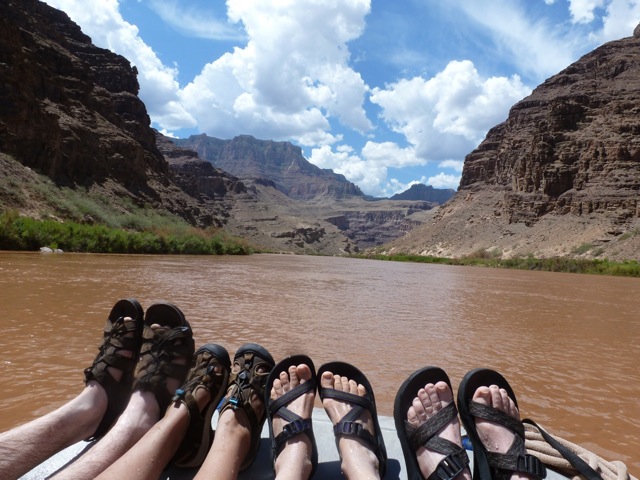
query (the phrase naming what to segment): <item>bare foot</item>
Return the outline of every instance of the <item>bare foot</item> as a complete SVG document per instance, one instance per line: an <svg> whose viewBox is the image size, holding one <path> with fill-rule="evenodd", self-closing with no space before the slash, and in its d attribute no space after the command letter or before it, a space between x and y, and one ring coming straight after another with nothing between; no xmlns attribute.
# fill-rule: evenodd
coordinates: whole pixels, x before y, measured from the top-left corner
<svg viewBox="0 0 640 480"><path fill-rule="evenodd" d="M515 435L512 431L505 427L493 422L476 417L475 422L479 438L485 447L489 452L506 453L514 441ZM478 388L473 396L473 401L488 406L492 407L520 421L519 411L512 399L509 397L507 391L494 385L488 387L484 386ZM512 480L529 479L528 475L523 475L514 473L511 477Z"/></svg>
<svg viewBox="0 0 640 480"><path fill-rule="evenodd" d="M440 381L435 384L429 383L419 390L412 404L407 413L407 422L416 428L425 423L453 401L453 394L446 382ZM445 455L433 451L421 446L417 451L417 461L424 478L429 478ZM461 445L461 433L459 420L457 416L438 432L438 436L457 445ZM467 467L457 478L471 480L471 471Z"/></svg>
<svg viewBox="0 0 640 480"><path fill-rule="evenodd" d="M379 463L375 454L363 440L357 437L343 435L339 439L338 446L342 463L341 467L345 476L351 479L367 479L372 478L379 479ZM335 375L327 371L321 375L321 388L329 388L364 397L367 393L365 387L346 377ZM354 407L350 403L326 397L323 401L323 406L334 426ZM366 409L360 416L358 420L368 432L375 436L374 425L370 414Z"/></svg>
<svg viewBox="0 0 640 480"><path fill-rule="evenodd" d="M308 479L312 469L312 445L309 436L302 434L287 440L283 449L277 457L275 465L276 476L277 480L286 479ZM289 366L288 372L281 372L279 378L274 381L270 396L272 400L278 399L301 384L311 380L312 376L310 368L305 364ZM287 404L286 408L303 419L310 419L312 415L315 397L315 390L303 394ZM276 414L272 420L274 436L278 436L289 422Z"/></svg>

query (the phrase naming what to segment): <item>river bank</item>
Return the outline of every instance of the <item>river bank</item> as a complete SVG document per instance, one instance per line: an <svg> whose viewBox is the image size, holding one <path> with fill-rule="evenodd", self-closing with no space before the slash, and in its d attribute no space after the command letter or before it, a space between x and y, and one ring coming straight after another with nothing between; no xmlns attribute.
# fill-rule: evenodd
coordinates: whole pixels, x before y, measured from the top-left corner
<svg viewBox="0 0 640 480"><path fill-rule="evenodd" d="M540 258L527 257L503 259L495 256L490 252L482 251L472 255L454 258L399 254L389 255L359 255L358 258L391 261L436 264L458 266L479 266L496 268L538 271L622 276L635 277L640 277L640 263L634 260L615 262L604 259L586 259L566 257Z"/></svg>

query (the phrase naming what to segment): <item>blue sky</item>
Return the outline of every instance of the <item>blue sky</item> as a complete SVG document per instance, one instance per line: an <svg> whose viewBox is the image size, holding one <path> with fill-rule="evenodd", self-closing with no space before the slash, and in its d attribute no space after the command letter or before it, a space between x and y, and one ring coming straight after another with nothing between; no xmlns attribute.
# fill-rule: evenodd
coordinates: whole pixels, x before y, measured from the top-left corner
<svg viewBox="0 0 640 480"><path fill-rule="evenodd" d="M49 4L66 12L96 44L127 57L139 70L140 93L155 128L168 135L183 138L198 132L226 140L245 133L260 139L289 141L301 147L306 158L314 164L342 173L369 195L386 196L405 190L416 181L440 188L457 188L465 155L475 149L490 128L506 119L510 107L548 78L604 42L629 36L640 21L640 0L226 0L44 0Z"/></svg>

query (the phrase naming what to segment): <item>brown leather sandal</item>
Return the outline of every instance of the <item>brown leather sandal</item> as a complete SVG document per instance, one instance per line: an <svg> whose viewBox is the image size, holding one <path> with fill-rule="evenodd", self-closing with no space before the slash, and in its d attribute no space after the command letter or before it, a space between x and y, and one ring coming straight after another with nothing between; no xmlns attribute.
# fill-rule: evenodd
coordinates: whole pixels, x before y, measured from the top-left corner
<svg viewBox="0 0 640 480"><path fill-rule="evenodd" d="M248 343L239 348L234 357L234 362L225 400L220 409L220 415L230 408L235 410L240 409L246 414L250 425L251 433L251 442L249 451L240 468L240 472L248 469L256 458L259 446L260 435L267 416L266 408L262 408L261 413L257 413L251 401L253 394L261 404L265 400L265 385L269 374L275 365L275 361L269 352L263 347L254 343Z"/></svg>
<svg viewBox="0 0 640 480"><path fill-rule="evenodd" d="M211 426L212 416L224 393L229 380L231 365L229 354L225 348L216 344L206 344L198 349L195 354L193 365L185 383L176 393L172 399L175 408L183 404L189 409L189 426L182 442L172 460L173 465L182 468L195 468L201 466L208 453L213 440L213 432ZM201 411L194 397L195 391L202 388L206 389L210 396L209 401ZM215 373L218 366L219 372Z"/></svg>
<svg viewBox="0 0 640 480"><path fill-rule="evenodd" d="M148 307L144 321L143 342L140 352L140 358L135 371L135 380L133 386L133 391L148 391L153 393L158 403L161 418L167 409L175 392L170 392L167 387L166 382L169 377L177 380L182 384L188 374L194 352L194 343L190 326L179 308L169 303L157 303ZM185 359L185 364L174 363L177 358ZM160 326L156 328L150 328L155 324Z"/></svg>
<svg viewBox="0 0 640 480"><path fill-rule="evenodd" d="M84 370L85 385L94 380L104 388L108 398L108 403L106 411L96 430L87 440L93 440L102 437L110 428L125 408L130 398L134 378L133 374L141 347L143 326L143 309L137 300L131 298L119 300L112 308L105 325L102 343L92 365ZM109 366L123 371L120 381L116 381L108 370ZM121 351L130 351L132 355L127 356L120 355Z"/></svg>

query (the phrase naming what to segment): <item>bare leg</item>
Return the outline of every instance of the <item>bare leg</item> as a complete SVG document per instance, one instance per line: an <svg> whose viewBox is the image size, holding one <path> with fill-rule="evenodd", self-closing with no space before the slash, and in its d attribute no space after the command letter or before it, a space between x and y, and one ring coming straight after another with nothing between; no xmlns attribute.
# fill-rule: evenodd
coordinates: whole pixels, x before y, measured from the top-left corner
<svg viewBox="0 0 640 480"><path fill-rule="evenodd" d="M32 469L53 455L75 443L85 439L94 434L104 415L108 404L108 397L103 387L94 380L90 380L84 390L71 401L54 411L41 417L0 435L0 475L6 479L18 478ZM120 381L123 372L119 368L109 367L108 371L115 381ZM126 350L121 350L116 354L130 359L133 355L132 351ZM126 322L132 321L131 317L124 317ZM133 331L125 336L132 337Z"/></svg>
<svg viewBox="0 0 640 480"><path fill-rule="evenodd" d="M277 480L303 480L309 478L312 468L311 456L312 452L312 445L307 435L299 435L286 442L285 446L276 459L275 468ZM299 385L311 379L311 371L307 365L302 364L297 366L290 366L288 372L282 372L279 378L274 381L271 393L271 399L275 400ZM311 418L315 399L315 392L308 392L286 405L289 410L304 419ZM284 427L288 422L276 414L273 418L273 427L275 436L281 433Z"/></svg>
<svg viewBox="0 0 640 480"><path fill-rule="evenodd" d="M69 402L51 413L4 433L0 435L0 477L7 479L19 478L51 456L67 447L92 435L95 431L103 416L107 406L107 397L103 388L96 381L91 381L79 395Z"/></svg>
<svg viewBox="0 0 640 480"><path fill-rule="evenodd" d="M126 478L133 480L153 479L158 478L165 467L177 450L187 430L189 423L189 413L187 407L182 403L176 408L170 408L162 420L158 422L130 449L117 461L96 478L101 479ZM195 394L196 401L203 407L207 400L208 392L204 389L200 389Z"/></svg>
<svg viewBox="0 0 640 480"><path fill-rule="evenodd" d="M222 480L233 480L237 479L240 467L249 451L251 436L250 425L245 413L241 409L236 410L228 409L219 418L213 444L211 449L194 480L207 480L211 479Z"/></svg>
<svg viewBox="0 0 640 480"><path fill-rule="evenodd" d="M490 421L479 418L476 418L476 425L479 437L486 449L490 452L496 452L503 453L507 452L513 441L515 434L505 427ZM498 388L495 384L488 387L484 386L478 388L474 394L473 401L489 406L501 411L514 418L520 419L519 411L512 399L508 395L506 390ZM528 480L529 476L515 473L511 477L512 480Z"/></svg>
<svg viewBox="0 0 640 480"><path fill-rule="evenodd" d="M218 421L213 444L194 480L236 480L241 467L251 448L251 425L245 411L241 408L234 409L228 408L221 413ZM264 412L264 400L262 396L257 394L255 390L251 389L250 403L251 407L258 418L263 418ZM258 367L258 373L265 374L266 365L262 365ZM234 363L234 369L240 368L236 357ZM232 388L231 383L227 392Z"/></svg>
<svg viewBox="0 0 640 480"><path fill-rule="evenodd" d="M435 384L430 383L418 391L417 395L407 413L407 421L415 427L418 427L426 422L453 401L453 395L449 387L446 382L441 381ZM428 478L436 469L439 463L445 456L421 446L416 452L418 464L424 478ZM446 425L437 435L456 444L461 446L461 435L460 424L457 417ZM460 479L471 480L471 472L467 467L463 472L456 477Z"/></svg>
<svg viewBox="0 0 640 480"><path fill-rule="evenodd" d="M138 442L158 421L162 413L155 395L151 391L133 391L126 408L115 424L102 439L76 461L52 477L56 480L92 480L116 461ZM174 392L181 385L184 378L178 379L167 377L166 386L169 392ZM155 324L150 327L156 331L171 329ZM181 356L173 362L183 365L188 361Z"/></svg>
<svg viewBox="0 0 640 480"><path fill-rule="evenodd" d="M380 478L378 460L375 454L364 441L356 437L348 437L344 436L339 439L338 447L340 454L342 471L347 479L367 480ZM321 386L325 388L331 388L361 396L366 395L366 390L363 385L358 384L354 381L325 371L321 378ZM340 421L353 407L348 403L326 397L323 401L323 406L329 417L334 424ZM374 435L374 427L370 413L366 410L360 418L365 428Z"/></svg>

